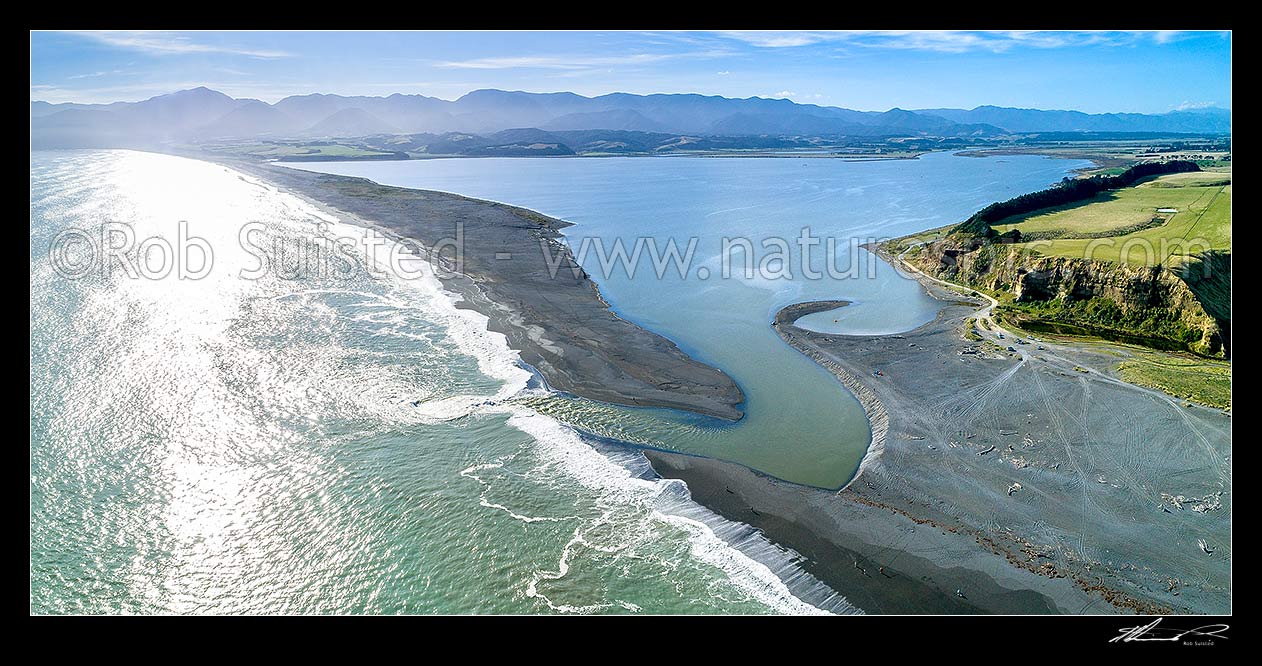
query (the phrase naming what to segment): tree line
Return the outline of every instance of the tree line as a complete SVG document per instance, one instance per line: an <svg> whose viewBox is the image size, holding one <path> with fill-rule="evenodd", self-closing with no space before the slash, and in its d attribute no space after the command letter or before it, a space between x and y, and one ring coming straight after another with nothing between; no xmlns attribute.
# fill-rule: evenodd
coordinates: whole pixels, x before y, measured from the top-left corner
<svg viewBox="0 0 1262 666"><path fill-rule="evenodd" d="M1058 184L1050 188L1016 197L1005 201L993 203L978 211L965 221L952 229L952 233L960 232L983 236L990 238L998 234L990 225L1013 216L1025 214L1041 209L1064 205L1092 198L1104 191L1120 189L1130 186L1145 178L1164 174L1201 171L1196 162L1181 160L1137 164L1118 175L1099 175L1086 178L1065 178Z"/></svg>

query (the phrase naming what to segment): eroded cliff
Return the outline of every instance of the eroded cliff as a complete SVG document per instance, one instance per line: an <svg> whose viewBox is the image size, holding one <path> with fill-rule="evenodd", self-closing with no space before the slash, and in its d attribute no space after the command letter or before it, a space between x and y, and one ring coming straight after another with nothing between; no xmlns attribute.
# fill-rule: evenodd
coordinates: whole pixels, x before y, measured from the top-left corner
<svg viewBox="0 0 1262 666"><path fill-rule="evenodd" d="M953 234L940 241L911 249L905 258L919 269L942 279L1000 294L1012 294L1012 304L1001 308L999 315L1016 319L1016 323L1029 330L1091 335L1167 349L1184 350L1208 356L1230 357L1230 255L1202 256L1175 271L1165 266L1131 266L1106 261L1038 255L1017 244L991 242L967 235ZM1221 285L1227 284L1225 305Z"/></svg>

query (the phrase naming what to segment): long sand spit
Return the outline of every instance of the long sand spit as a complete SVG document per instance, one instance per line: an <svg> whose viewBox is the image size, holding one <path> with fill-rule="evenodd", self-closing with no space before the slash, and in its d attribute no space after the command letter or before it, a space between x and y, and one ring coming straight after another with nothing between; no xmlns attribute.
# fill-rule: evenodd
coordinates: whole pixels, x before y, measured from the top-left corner
<svg viewBox="0 0 1262 666"><path fill-rule="evenodd" d="M670 340L616 316L603 299L596 283L579 267L558 233L570 223L514 206L446 193L386 186L361 178L316 173L255 162L232 162L227 164L293 193L337 215L355 220L427 252L445 269L438 275L445 287L463 297L458 307L469 307L488 317L490 330L506 335L509 344L553 389L608 403L681 409L729 420L741 419L744 396L736 383L720 370L690 358ZM462 251L456 256L454 247L443 242L455 240Z"/></svg>

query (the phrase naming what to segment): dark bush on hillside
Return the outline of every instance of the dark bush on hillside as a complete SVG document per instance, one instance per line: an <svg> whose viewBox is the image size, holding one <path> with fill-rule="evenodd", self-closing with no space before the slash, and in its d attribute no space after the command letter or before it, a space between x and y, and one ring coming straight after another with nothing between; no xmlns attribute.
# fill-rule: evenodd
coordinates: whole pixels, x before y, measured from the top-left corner
<svg viewBox="0 0 1262 666"><path fill-rule="evenodd" d="M988 205L954 228L952 232L961 232L990 237L996 235L990 225L1013 216L1089 199L1105 191L1128 187L1147 177L1175 173L1200 171L1200 167L1193 161L1169 161L1140 164L1128 169L1123 173L1111 176L1095 176L1088 178L1066 178L1054 187Z"/></svg>

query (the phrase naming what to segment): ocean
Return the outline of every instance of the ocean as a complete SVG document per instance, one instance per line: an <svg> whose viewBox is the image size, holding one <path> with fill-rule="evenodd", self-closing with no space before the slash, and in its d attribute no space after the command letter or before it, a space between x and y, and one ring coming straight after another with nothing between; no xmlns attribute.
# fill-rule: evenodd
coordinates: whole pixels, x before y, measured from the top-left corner
<svg viewBox="0 0 1262 666"><path fill-rule="evenodd" d="M847 298L856 304L837 312L856 333L907 329L933 317L933 303L887 267L858 279L699 280L694 277L596 275L616 312L665 336L736 377L748 396L746 419L734 424L662 410L619 408L546 393L480 315L461 309L433 276L410 279L371 272L371 258L352 256L344 274L284 269L284 260L262 277L244 279L258 261L238 237L247 224L262 223L255 242L298 255L321 238L363 237L366 231L221 165L129 150L31 152L31 454L31 611L42 613L861 613L798 566L800 556L690 501L685 484L656 478L632 447L590 442L614 440L731 459L792 481L833 488L849 479L866 446L867 426L858 405L831 377L780 342L767 325L774 310L798 299ZM857 163L823 159L686 158L462 160L302 165L310 168L506 201L574 222L568 239L701 236L700 266L711 259L710 240L743 233L756 239L809 226L836 237L889 236L948 223L993 200L1042 187L1083 163L1024 156L979 159L936 154L910 161ZM138 275L90 270L124 226L152 259L194 235L214 250L213 268L195 280L145 264ZM189 274L201 268L196 248L176 262Z"/></svg>

